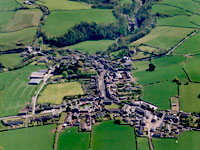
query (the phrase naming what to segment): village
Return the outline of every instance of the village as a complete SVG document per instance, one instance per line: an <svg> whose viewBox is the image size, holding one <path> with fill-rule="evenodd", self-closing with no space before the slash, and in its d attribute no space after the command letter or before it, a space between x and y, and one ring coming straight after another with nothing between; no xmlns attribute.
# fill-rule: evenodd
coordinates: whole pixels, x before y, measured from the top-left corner
<svg viewBox="0 0 200 150"><path fill-rule="evenodd" d="M31 104L27 105L26 108L22 109L17 116L13 116L0 118L2 124L0 130L5 131L20 128L44 125L49 124L57 124L59 125L58 129L60 130L74 126L78 126L80 131L87 132L91 132L93 125L98 122L114 119L116 124L129 125L134 128L138 136L156 137L163 138L177 138L183 132L189 130L196 129L195 125L191 126L190 118L193 118L193 122L199 118L199 116L195 114L181 112L177 101L178 97L171 97L171 110L160 110L157 106L141 100L140 96L141 92L141 87L133 78L131 71L133 69L130 55L135 55L131 52L128 56L124 56L116 61L112 59L109 55L101 56L97 54L93 55L87 55L81 52L68 49L62 52L68 55L60 57L50 56L48 52L33 51L29 46L26 52L21 55L26 56L32 54L39 54L43 56L36 63L47 63L49 59L54 62L49 65L49 69L45 69L39 70L30 74L30 80L29 84L34 85L42 84L41 89L32 97ZM70 75L66 78L70 81L77 80L85 81L86 85L83 87L87 94L71 96L67 96L63 99L63 103L58 105L54 104L37 104L38 95L45 84L50 84L62 82L62 77L55 78L51 79L55 74L59 74L63 68L69 68L69 66L76 66L80 59L84 63L80 65L88 73L83 75L77 74Z"/></svg>

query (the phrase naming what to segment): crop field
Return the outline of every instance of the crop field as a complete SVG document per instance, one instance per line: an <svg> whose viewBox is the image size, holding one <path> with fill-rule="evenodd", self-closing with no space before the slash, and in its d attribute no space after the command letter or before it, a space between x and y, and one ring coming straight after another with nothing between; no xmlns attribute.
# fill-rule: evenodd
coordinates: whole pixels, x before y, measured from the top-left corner
<svg viewBox="0 0 200 150"><path fill-rule="evenodd" d="M35 27L31 27L31 28L24 29L19 31L6 33L0 33L0 45L1 51L14 48L17 48L16 43L25 45L29 43L33 40L34 37L36 32L36 28Z"/></svg>
<svg viewBox="0 0 200 150"><path fill-rule="evenodd" d="M101 123L100 124L93 127L92 138L92 150L123 150L136 150L136 144L134 130L130 126L126 126L113 124L113 121L109 121Z"/></svg>
<svg viewBox="0 0 200 150"><path fill-rule="evenodd" d="M181 85L180 88L180 109L187 112L200 112L200 99L198 97L200 93L200 84L198 83L189 83L189 85Z"/></svg>
<svg viewBox="0 0 200 150"><path fill-rule="evenodd" d="M90 9L91 7L90 5L86 3L73 1L67 0L59 0L59 2L54 0L39 0L41 1L37 1L37 3L43 5L47 6L50 10L71 10L86 9Z"/></svg>
<svg viewBox="0 0 200 150"><path fill-rule="evenodd" d="M200 133L196 131L187 131L189 132L185 132L181 134L179 139L156 139L154 138L153 140L154 150L173 150L171 149L176 150L199 150L200 144L199 140L200 136Z"/></svg>
<svg viewBox="0 0 200 150"><path fill-rule="evenodd" d="M174 16L179 15L191 15L191 13L179 8L167 5L157 4L156 4L152 6L152 13L154 14L158 13L163 14Z"/></svg>
<svg viewBox="0 0 200 150"><path fill-rule="evenodd" d="M137 144L138 150L149 150L149 148L148 139L144 137L137 137Z"/></svg>
<svg viewBox="0 0 200 150"><path fill-rule="evenodd" d="M107 50L109 46L113 44L116 41L112 40L100 40L98 41L87 41L83 42L67 47L67 48L81 51L90 53L94 53L98 51L103 51Z"/></svg>
<svg viewBox="0 0 200 150"><path fill-rule="evenodd" d="M50 84L41 92L41 96L39 96L38 102L41 103L48 103L57 104L61 104L64 96L82 95L84 94L84 92L82 88L81 89L81 84L77 82L68 82L66 83L54 84Z"/></svg>
<svg viewBox="0 0 200 150"><path fill-rule="evenodd" d="M76 127L72 127L74 128L70 128L63 131L65 132L61 132L59 136L58 145L58 150L87 150L89 149L90 133L88 132L78 132L78 128Z"/></svg>
<svg viewBox="0 0 200 150"><path fill-rule="evenodd" d="M164 26L157 26L159 27L154 28L148 35L132 43L133 44L139 44L143 43L148 45L158 47L163 49L167 49L173 46L177 43L182 39L185 37L195 29L185 28L174 27Z"/></svg>
<svg viewBox="0 0 200 150"><path fill-rule="evenodd" d="M23 10L17 11L15 15L14 16L14 17L8 25L4 30L4 32L11 32L20 30L26 28L30 27L37 26L42 15L42 12L40 10L36 9L33 9L29 10Z"/></svg>
<svg viewBox="0 0 200 150"><path fill-rule="evenodd" d="M17 8L20 8L20 5L14 0L1 0L0 3L0 11L7 10L13 10Z"/></svg>
<svg viewBox="0 0 200 150"><path fill-rule="evenodd" d="M49 15L43 28L43 30L47 32L48 35L57 36L62 35L67 32L67 30L74 26L74 25L79 23L82 21L92 22L103 23L110 23L115 21L116 20L112 13L112 10L100 9L88 9L90 10L85 10L67 11L55 11L53 12Z"/></svg>
<svg viewBox="0 0 200 150"><path fill-rule="evenodd" d="M23 58L21 58L19 53L14 53L12 54L4 54L0 55L0 63L7 68L14 66L20 63L22 59Z"/></svg>
<svg viewBox="0 0 200 150"><path fill-rule="evenodd" d="M200 61L200 56L194 56L191 58L189 58L185 66L184 67L187 73L188 74L191 81L200 82L200 71L199 67Z"/></svg>
<svg viewBox="0 0 200 150"><path fill-rule="evenodd" d="M53 150L54 133L53 130L57 127L54 125L47 125L45 126L44 126L28 128L13 130L2 132L0 134L0 149L3 150Z"/></svg>
<svg viewBox="0 0 200 150"><path fill-rule="evenodd" d="M199 26L195 24L194 24L189 20L192 19L188 16L183 15L179 15L179 16L170 17L168 18L164 18L158 19L158 25L161 26L171 26L178 27L193 28L199 28Z"/></svg>
<svg viewBox="0 0 200 150"><path fill-rule="evenodd" d="M30 102L31 98L31 96L36 88L38 86L32 85L28 85L29 80L28 78L31 72L40 70L38 69L43 69L46 67L44 66L37 66L29 65L29 66L13 71L5 72L0 74L0 116L5 116L14 115L18 114L19 110L26 105L26 103Z"/></svg>
<svg viewBox="0 0 200 150"><path fill-rule="evenodd" d="M145 87L144 86L143 95L143 100L156 105L157 106L161 109L170 109L170 97L173 96L177 96L178 94L178 87L176 83L173 83L169 81L165 81L167 82L154 83L156 84L149 85Z"/></svg>
<svg viewBox="0 0 200 150"><path fill-rule="evenodd" d="M200 52L200 43L199 41L200 37L200 33L199 33L195 35L189 39L174 51L174 53L179 54L199 54Z"/></svg>

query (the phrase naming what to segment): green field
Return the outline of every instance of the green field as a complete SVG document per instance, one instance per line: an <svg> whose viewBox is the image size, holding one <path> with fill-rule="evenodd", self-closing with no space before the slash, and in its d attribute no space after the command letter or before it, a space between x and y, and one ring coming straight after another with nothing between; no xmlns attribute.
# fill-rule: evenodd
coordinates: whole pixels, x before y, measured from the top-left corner
<svg viewBox="0 0 200 150"><path fill-rule="evenodd" d="M14 66L20 63L22 59L23 58L21 58L19 53L14 53L12 54L4 54L0 55L0 63L7 68Z"/></svg>
<svg viewBox="0 0 200 150"><path fill-rule="evenodd" d="M9 24L12 20L15 14L15 12L13 11L7 11L9 12L6 11L4 12L0 12L0 31L3 32L4 30Z"/></svg>
<svg viewBox="0 0 200 150"><path fill-rule="evenodd" d="M190 21L200 26L200 15L193 15L190 17Z"/></svg>
<svg viewBox="0 0 200 150"><path fill-rule="evenodd" d="M181 85L180 88L180 110L182 110L188 112L200 112L200 98L199 100L198 96L200 93L200 84L198 83L189 83L189 85Z"/></svg>
<svg viewBox="0 0 200 150"><path fill-rule="evenodd" d="M189 132L185 132L181 134L179 139L153 139L154 150L199 150L200 144L199 140L200 138L200 133L196 131L187 131Z"/></svg>
<svg viewBox="0 0 200 150"><path fill-rule="evenodd" d="M7 116L14 115L18 114L19 110L26 105L26 103L30 102L31 98L31 96L35 90L37 86L32 85L28 85L29 80L28 78L31 72L40 70L38 69L43 69L46 67L44 66L37 66L29 65L29 66L13 71L6 72L2 73L0 73L0 116Z"/></svg>
<svg viewBox="0 0 200 150"><path fill-rule="evenodd" d="M199 33L195 35L186 41L179 47L174 51L176 54L199 54L200 52L200 43L199 41L200 37L200 33Z"/></svg>
<svg viewBox="0 0 200 150"><path fill-rule="evenodd" d="M17 8L18 8L22 7L14 0L0 0L0 11L7 10L13 10Z"/></svg>
<svg viewBox="0 0 200 150"><path fill-rule="evenodd" d="M90 5L86 3L73 1L67 0L59 0L59 2L54 0L39 0L41 1L37 1L37 3L43 5L47 6L50 10L71 10L86 9L90 9L91 7Z"/></svg>
<svg viewBox="0 0 200 150"><path fill-rule="evenodd" d="M1 51L14 48L18 48L19 47L15 45L18 43L19 44L23 44L23 47L26 47L24 46L31 43L29 42L32 42L34 37L36 33L36 28L34 27L30 28L29 28L14 32L4 33L0 33L0 51Z"/></svg>
<svg viewBox="0 0 200 150"><path fill-rule="evenodd" d="M157 52L158 54L160 50L156 48L147 46L139 46L139 48L142 52L143 51L156 54Z"/></svg>
<svg viewBox="0 0 200 150"><path fill-rule="evenodd" d="M178 15L180 16L177 16L165 18L158 19L158 25L161 26L171 26L178 27L193 28L199 28L199 26L194 24L189 20L192 19L188 16L182 15Z"/></svg>
<svg viewBox="0 0 200 150"><path fill-rule="evenodd" d="M137 52L136 55L135 55L131 58L134 60L143 58L150 57L150 54L149 53L141 52Z"/></svg>
<svg viewBox="0 0 200 150"><path fill-rule="evenodd" d="M153 104L157 106L161 109L170 109L170 97L173 96L177 96L178 94L178 88L177 84L173 83L169 81L167 81L165 82L157 83L144 87L143 94L143 100Z"/></svg>
<svg viewBox="0 0 200 150"><path fill-rule="evenodd" d="M188 74L191 81L200 82L200 71L199 67L200 61L200 56L194 56L191 58L189 58L185 66L184 67L187 73Z"/></svg>
<svg viewBox="0 0 200 150"><path fill-rule="evenodd" d="M137 137L137 144L138 150L149 150L149 148L148 139L144 137Z"/></svg>
<svg viewBox="0 0 200 150"><path fill-rule="evenodd" d="M13 130L2 132L0 134L0 149L3 150L53 150L54 133L53 130L57 127L54 125L47 125L45 126L44 126L28 128Z"/></svg>
<svg viewBox="0 0 200 150"><path fill-rule="evenodd" d="M154 14L158 13L163 14L174 16L179 15L190 15L191 13L179 8L171 6L166 5L162 5L158 3L158 4L153 5L152 8L152 13Z"/></svg>
<svg viewBox="0 0 200 150"><path fill-rule="evenodd" d="M48 35L57 36L62 35L67 32L67 30L74 26L75 24L79 24L82 21L90 22L105 23L110 23L115 21L116 20L112 13L112 10L100 9L88 9L90 10L85 10L67 11L55 11L51 13L48 17L44 26L43 29Z"/></svg>
<svg viewBox="0 0 200 150"><path fill-rule="evenodd" d="M58 150L87 150L89 149L90 133L88 132L78 132L78 128L77 127L74 127L67 129L60 133L58 143Z"/></svg>
<svg viewBox="0 0 200 150"><path fill-rule="evenodd" d="M157 26L159 27L154 28L148 35L132 43L133 44L139 44L143 43L152 46L159 47L163 49L167 49L173 46L179 42L179 41L185 37L195 29L185 28L174 27L164 26Z"/></svg>
<svg viewBox="0 0 200 150"><path fill-rule="evenodd" d="M136 143L135 138L134 129L129 126L119 125L113 124L113 121L109 121L101 123L99 125L93 126L92 139L92 150L136 150Z"/></svg>
<svg viewBox="0 0 200 150"><path fill-rule="evenodd" d="M66 83L54 84L50 84L41 92L41 96L39 96L38 102L41 103L48 103L57 104L61 104L64 96L67 96L80 95L78 94L83 95L84 93L82 87L81 89L81 84L77 82L68 82Z"/></svg>
<svg viewBox="0 0 200 150"><path fill-rule="evenodd" d="M67 47L67 48L81 51L90 53L94 53L98 51L103 51L107 50L109 46L113 44L116 41L112 40L100 40L98 41L87 41L83 42Z"/></svg>
<svg viewBox="0 0 200 150"><path fill-rule="evenodd" d="M137 61L133 63L133 65L135 68L136 69L132 71L133 73L143 71L147 69L148 69L149 63L149 61Z"/></svg>
<svg viewBox="0 0 200 150"><path fill-rule="evenodd" d="M121 5L122 4L126 4L128 3L132 4L132 0L120 0Z"/></svg>

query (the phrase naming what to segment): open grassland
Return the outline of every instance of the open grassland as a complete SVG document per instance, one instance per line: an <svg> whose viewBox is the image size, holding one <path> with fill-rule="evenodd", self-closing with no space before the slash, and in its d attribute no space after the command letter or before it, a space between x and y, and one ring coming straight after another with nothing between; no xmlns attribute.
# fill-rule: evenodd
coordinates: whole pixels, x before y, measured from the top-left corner
<svg viewBox="0 0 200 150"><path fill-rule="evenodd" d="M200 133L196 131L187 131L189 132L185 132L181 134L179 139L156 139L154 138L153 140L154 150L199 150L200 144L199 140L200 138Z"/></svg>
<svg viewBox="0 0 200 150"><path fill-rule="evenodd" d="M178 88L177 84L173 83L169 81L165 81L167 82L156 83L156 84L149 85L145 87L144 86L143 95L143 100L151 103L157 106L161 109L170 109L170 97L173 96L177 96L178 94Z"/></svg>
<svg viewBox="0 0 200 150"><path fill-rule="evenodd" d="M137 137L137 144L138 150L149 150L149 148L148 139L144 137Z"/></svg>
<svg viewBox="0 0 200 150"><path fill-rule="evenodd" d="M143 51L150 53L155 53L155 54L159 52L160 50L156 48L147 46L139 46L139 48L142 52Z"/></svg>
<svg viewBox="0 0 200 150"><path fill-rule="evenodd" d="M31 27L33 28L29 28L14 32L4 33L0 33L0 51L1 51L14 48L18 48L17 43L20 44L26 45L33 41L33 39L36 33L36 27Z"/></svg>
<svg viewBox="0 0 200 150"><path fill-rule="evenodd" d="M116 41L112 40L100 40L98 41L87 41L83 42L67 47L67 48L81 51L90 53L94 53L98 51L103 51L107 50L109 46L113 44Z"/></svg>
<svg viewBox="0 0 200 150"><path fill-rule="evenodd" d="M190 0L165 0L161 2L161 4L165 4L181 8L185 10L189 11L193 13L200 13L200 3Z"/></svg>
<svg viewBox="0 0 200 150"><path fill-rule="evenodd" d="M192 15L190 18L190 20L191 22L200 26L200 15Z"/></svg>
<svg viewBox="0 0 200 150"><path fill-rule="evenodd" d="M90 5L86 3L73 1L67 0L61 0L57 1L53 0L39 0L41 1L37 1L37 3L43 5L47 6L50 10L71 10L86 9L90 9L91 7Z"/></svg>
<svg viewBox="0 0 200 150"><path fill-rule="evenodd" d="M75 24L79 24L82 21L90 22L105 23L110 23L115 21L116 20L112 13L112 10L100 9L88 9L90 10L85 10L67 11L55 11L50 14L47 19L43 29L48 35L57 36L62 35L67 32L67 30L74 26Z"/></svg>
<svg viewBox="0 0 200 150"><path fill-rule="evenodd" d="M39 96L38 102L41 103L48 103L57 104L61 104L64 96L67 96L80 95L84 94L82 87L81 89L81 84L77 82L66 82L68 83L52 84L47 85L47 86L41 94L41 96Z"/></svg>
<svg viewBox="0 0 200 150"><path fill-rule="evenodd" d="M153 5L152 8L152 13L154 14L158 13L168 15L174 16L179 15L191 15L191 13L179 8L171 6L165 5L163 5L158 3L158 4Z"/></svg>
<svg viewBox="0 0 200 150"><path fill-rule="evenodd" d="M8 68L16 65L20 63L22 59L23 58L21 58L19 53L15 53L11 54L4 54L0 55L0 62L4 67Z"/></svg>
<svg viewBox="0 0 200 150"><path fill-rule="evenodd" d="M6 28L13 18L15 14L15 12L13 11L7 11L3 12L0 12L0 32L4 32L4 30L2 30Z"/></svg>
<svg viewBox="0 0 200 150"><path fill-rule="evenodd" d="M198 96L200 93L200 84L198 83L189 83L189 85L181 85L180 88L180 109L187 112L198 112L196 113L200 112L200 98L199 100Z"/></svg>
<svg viewBox="0 0 200 150"><path fill-rule="evenodd" d="M148 35L132 43L135 44L139 44L143 43L152 46L159 47L163 49L167 49L173 46L179 42L179 41L185 37L195 29L185 28L172 27L166 26L159 26L155 28L148 34Z"/></svg>
<svg viewBox="0 0 200 150"><path fill-rule="evenodd" d="M23 10L17 11L15 15L14 16L14 17L9 24L3 31L6 32L18 31L19 30L30 27L37 26L42 15L42 12L40 10L36 9L31 9L29 10Z"/></svg>
<svg viewBox="0 0 200 150"><path fill-rule="evenodd" d="M78 132L78 128L77 127L74 127L67 129L60 133L58 143L58 150L87 150L89 149L90 133L88 132Z"/></svg>
<svg viewBox="0 0 200 150"><path fill-rule="evenodd" d="M147 69L148 69L149 65L149 61L137 61L133 63L133 65L135 69L135 70L132 71L133 73L143 71Z"/></svg>
<svg viewBox="0 0 200 150"><path fill-rule="evenodd" d="M135 138L134 129L129 126L122 126L114 124L113 125L113 121L108 121L106 122L100 123L100 124L93 127L92 138L92 150L136 150L136 143Z"/></svg>
<svg viewBox="0 0 200 150"><path fill-rule="evenodd" d="M3 132L0 133L0 149L5 150L53 150L54 133L53 130L57 127L54 125L48 125L44 126L36 127L20 129Z"/></svg>
<svg viewBox="0 0 200 150"><path fill-rule="evenodd" d="M149 53L141 52L137 52L136 55L135 55L131 58L134 60L144 58L150 57L150 54Z"/></svg>
<svg viewBox="0 0 200 150"><path fill-rule="evenodd" d="M126 4L128 3L132 4L132 0L120 0L121 5L122 4Z"/></svg>
<svg viewBox="0 0 200 150"><path fill-rule="evenodd" d="M31 98L31 96L35 90L37 86L32 85L28 85L29 79L29 75L34 71L38 71L39 69L43 69L46 67L44 66L37 66L29 65L29 66L13 71L6 72L2 73L0 73L0 116L7 116L14 115L18 114L19 110L26 105L26 103L30 102Z"/></svg>
<svg viewBox="0 0 200 150"><path fill-rule="evenodd" d="M185 66L184 67L191 81L200 82L200 67L199 69L200 61L200 56L198 55L199 56L194 56L191 58L189 58Z"/></svg>
<svg viewBox="0 0 200 150"><path fill-rule="evenodd" d="M174 53L179 54L199 54L200 52L200 41L199 43L200 39L200 33L199 33L195 35L186 41L179 47L174 51Z"/></svg>
<svg viewBox="0 0 200 150"><path fill-rule="evenodd" d="M193 28L199 28L199 26L195 24L190 21L191 18L188 16L183 15L179 15L179 16L170 17L166 18L162 18L158 19L158 25L161 26L171 26L178 27Z"/></svg>
<svg viewBox="0 0 200 150"><path fill-rule="evenodd" d="M21 6L14 0L0 0L0 11L7 10L15 10L16 8L20 8Z"/></svg>

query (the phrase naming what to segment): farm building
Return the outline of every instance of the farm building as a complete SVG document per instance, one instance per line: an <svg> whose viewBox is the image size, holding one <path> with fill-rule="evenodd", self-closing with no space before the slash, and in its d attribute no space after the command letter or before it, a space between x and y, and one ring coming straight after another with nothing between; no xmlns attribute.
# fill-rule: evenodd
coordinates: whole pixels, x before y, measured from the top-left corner
<svg viewBox="0 0 200 150"><path fill-rule="evenodd" d="M40 83L42 79L31 79L29 82L30 85L36 85L40 84Z"/></svg>

